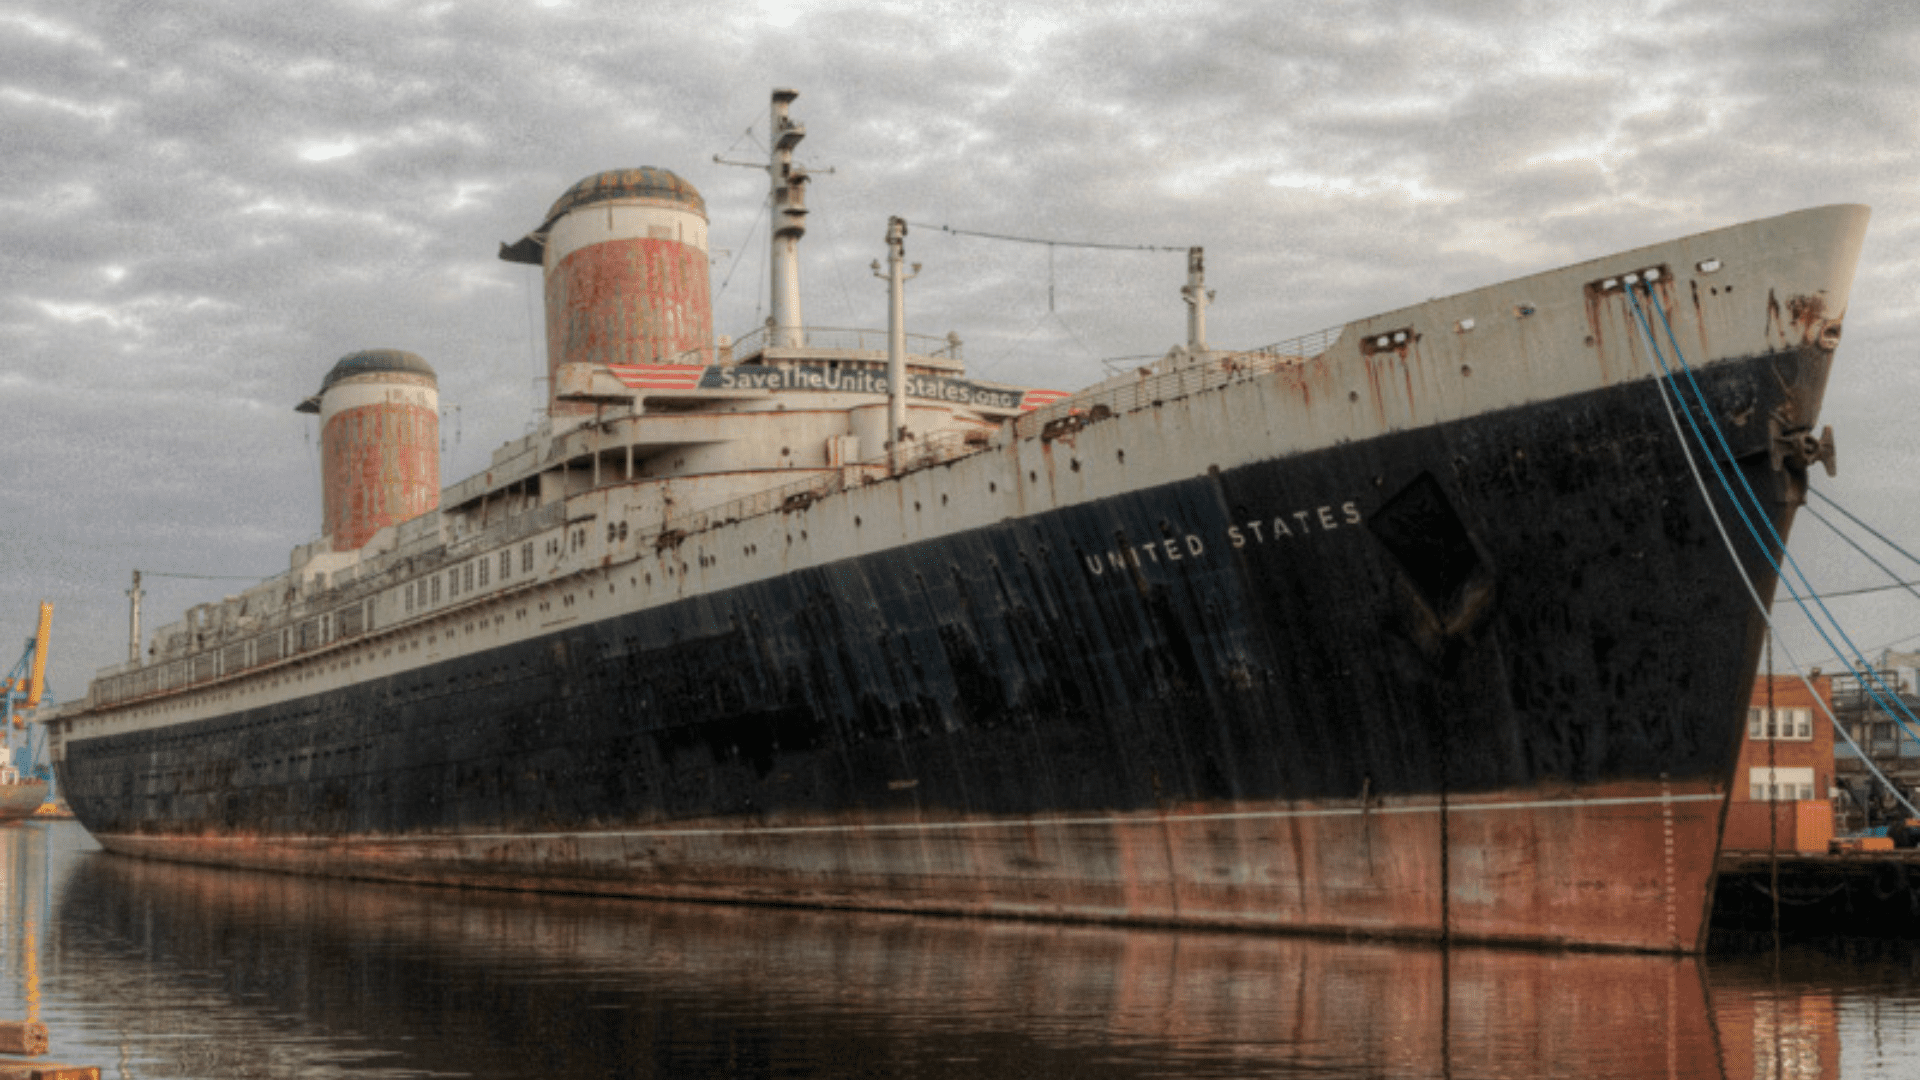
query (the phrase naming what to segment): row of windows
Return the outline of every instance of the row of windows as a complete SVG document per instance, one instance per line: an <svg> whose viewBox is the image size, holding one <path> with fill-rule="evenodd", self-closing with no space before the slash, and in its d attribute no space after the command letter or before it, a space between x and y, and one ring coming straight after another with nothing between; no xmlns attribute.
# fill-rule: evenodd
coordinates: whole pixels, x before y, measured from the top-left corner
<svg viewBox="0 0 1920 1080"><path fill-rule="evenodd" d="M448 599L489 586L494 564L493 556L482 556L462 565L406 585L404 591L404 609L408 613L440 603L444 595ZM513 550L507 549L498 553L498 578L503 583L513 575ZM520 546L520 572L525 575L533 570L533 543L529 541ZM446 589L443 594L443 577Z"/></svg>
<svg viewBox="0 0 1920 1080"><path fill-rule="evenodd" d="M1810 767L1795 767L1781 768L1753 767L1749 773L1749 798L1754 801L1779 801L1810 800L1814 798L1814 770Z"/></svg>
<svg viewBox="0 0 1920 1080"><path fill-rule="evenodd" d="M1812 739L1812 726L1813 710L1809 708L1789 708L1769 710L1755 707L1749 709L1748 736L1749 740L1783 740L1806 741Z"/></svg>
<svg viewBox="0 0 1920 1080"><path fill-rule="evenodd" d="M160 691L178 689L266 664L357 635L373 625L373 601L355 603L311 619L219 648L210 648L182 660L149 665L136 672L95 682L90 688L90 697L97 706Z"/></svg>
<svg viewBox="0 0 1920 1080"><path fill-rule="evenodd" d="M89 686L90 697L98 706L149 693L178 688L281 659L365 632L373 628L373 601L369 600L241 642L168 664L155 664L124 676L98 680ZM411 614L492 585L496 574L495 555L486 555L405 585L402 594L405 613ZM497 552L497 578L502 584L514 576L515 551L508 547ZM518 549L520 575L532 574L534 567L534 541L525 541ZM586 545L585 528L570 531L566 539L575 550ZM558 537L548 540L548 555L559 555L563 540ZM625 535L625 522L609 528L610 535Z"/></svg>

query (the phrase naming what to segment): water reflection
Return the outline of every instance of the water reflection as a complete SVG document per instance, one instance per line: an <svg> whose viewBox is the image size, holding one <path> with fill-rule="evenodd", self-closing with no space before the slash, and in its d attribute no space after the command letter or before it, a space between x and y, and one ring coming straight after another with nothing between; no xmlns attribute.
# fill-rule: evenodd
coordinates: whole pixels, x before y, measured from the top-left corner
<svg viewBox="0 0 1920 1080"><path fill-rule="evenodd" d="M1713 960L1438 949L1277 938L472 893L146 864L94 852L78 828L65 824L2 831L0 1012L17 1017L28 1007L30 973L58 1055L128 1077L896 1076L1730 1077L1900 1076L1920 1062L1912 1037L1914 962L1892 954L1860 960L1808 951ZM1879 1022L1877 1050L1851 1040L1866 1021Z"/></svg>

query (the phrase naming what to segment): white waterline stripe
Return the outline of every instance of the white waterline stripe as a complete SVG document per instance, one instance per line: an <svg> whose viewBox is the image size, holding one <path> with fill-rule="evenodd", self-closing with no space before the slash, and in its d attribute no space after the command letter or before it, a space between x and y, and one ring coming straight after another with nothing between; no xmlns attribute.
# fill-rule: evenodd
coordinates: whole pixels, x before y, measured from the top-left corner
<svg viewBox="0 0 1920 1080"><path fill-rule="evenodd" d="M1154 816L1008 819L936 822L718 828L439 835L412 837L365 837L350 841L354 844L400 846L446 842L501 842L539 840L582 840L612 838L668 838L718 836L749 836L860 832L895 832L1089 826L1094 825L1178 825L1223 821L1350 817L1374 814L1439 813L1440 803L1408 806L1229 812ZM1448 804L1447 813L1649 805L1721 801L1724 794L1544 800L1504 803ZM282 837L234 836L194 838L194 842L219 841L249 844L263 842L325 845L343 842L341 837ZM114 838L142 842L151 838L123 834Z"/></svg>

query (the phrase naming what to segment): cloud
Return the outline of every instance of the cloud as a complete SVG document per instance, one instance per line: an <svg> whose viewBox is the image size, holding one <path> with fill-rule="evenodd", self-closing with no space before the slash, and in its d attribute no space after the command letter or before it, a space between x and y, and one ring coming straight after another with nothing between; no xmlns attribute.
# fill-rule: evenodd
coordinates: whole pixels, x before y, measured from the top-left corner
<svg viewBox="0 0 1920 1080"><path fill-rule="evenodd" d="M1070 387L1102 375L1102 359L1158 354L1183 336L1184 247L1207 247L1216 342L1255 346L1429 297L1703 228L1832 200L1871 200L1877 213L1847 335L1876 347L1841 359L1828 416L1848 428L1848 472L1905 493L1888 476L1909 464L1897 440L1847 418L1870 414L1898 431L1876 386L1901 386L1920 307L1906 282L1914 260L1917 13L1901 3L1562 6L1534 2L1058 5L745 3L633 13L616 3L120 5L99 10L39 1L0 16L0 113L10 157L0 192L0 393L27 460L7 489L39 505L0 579L0 618L28 619L42 593L61 602L55 662L63 694L79 693L92 667L117 660L129 570L272 569L318 527L307 419L291 412L340 354L375 345L414 349L441 371L443 400L461 406L445 479L483 467L492 445L522 433L540 393L537 272L495 260L495 243L524 235L571 182L608 167L671 167L706 194L712 221L719 331L736 335L765 318L765 174L711 161L758 158L771 86L795 86L815 209L802 252L806 310L833 325L884 325L884 293L868 273L890 213L915 221L908 254L926 267L908 293L916 330L961 333L975 370L994 378ZM1169 247L1169 252L1111 252L970 240L918 224L1023 236Z"/></svg>

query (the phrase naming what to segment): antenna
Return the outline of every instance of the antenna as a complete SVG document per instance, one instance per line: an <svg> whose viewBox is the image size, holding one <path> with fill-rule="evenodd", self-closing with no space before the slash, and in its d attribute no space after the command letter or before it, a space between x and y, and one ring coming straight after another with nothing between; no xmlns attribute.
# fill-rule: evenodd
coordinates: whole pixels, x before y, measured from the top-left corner
<svg viewBox="0 0 1920 1080"><path fill-rule="evenodd" d="M727 160L716 154L712 159L718 164L766 169L770 182L769 204L771 208L769 279L771 309L769 347L799 347L804 344L804 326L800 296L797 244L805 232L805 187L813 174L804 166L793 163L793 149L805 138L805 126L791 120L787 109L799 93L791 89L776 89L771 94L769 160L763 164ZM831 168L822 171L831 175Z"/></svg>

